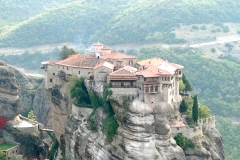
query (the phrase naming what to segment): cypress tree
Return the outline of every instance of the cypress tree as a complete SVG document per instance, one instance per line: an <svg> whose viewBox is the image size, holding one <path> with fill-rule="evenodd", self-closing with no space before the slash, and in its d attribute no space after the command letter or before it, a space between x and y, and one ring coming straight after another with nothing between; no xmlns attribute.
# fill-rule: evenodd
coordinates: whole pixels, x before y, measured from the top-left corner
<svg viewBox="0 0 240 160"><path fill-rule="evenodd" d="M193 102L192 113L192 118L195 124L197 123L198 117L198 103L197 96L196 94L193 98Z"/></svg>
<svg viewBox="0 0 240 160"><path fill-rule="evenodd" d="M185 85L185 90L183 91L188 92L189 92L193 90L192 86L190 82L186 76L185 77L185 73L184 75L183 73L182 80Z"/></svg>
<svg viewBox="0 0 240 160"><path fill-rule="evenodd" d="M186 112L188 107L186 103L185 99L183 99L180 105L179 111L182 113Z"/></svg>

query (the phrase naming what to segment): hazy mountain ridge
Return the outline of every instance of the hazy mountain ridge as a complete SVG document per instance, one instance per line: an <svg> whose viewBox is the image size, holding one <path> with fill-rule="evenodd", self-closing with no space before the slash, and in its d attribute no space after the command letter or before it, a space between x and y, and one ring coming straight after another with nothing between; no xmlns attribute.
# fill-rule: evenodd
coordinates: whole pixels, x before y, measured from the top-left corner
<svg viewBox="0 0 240 160"><path fill-rule="evenodd" d="M20 47L52 43L67 42L65 41L87 44L96 41L100 41L109 44L113 44L135 42L154 42L177 43L186 42L180 39L175 39L175 34L171 32L171 28L178 26L180 23L185 24L221 22L239 22L240 18L238 8L240 4L236 0L228 2L222 0L206 1L199 1L193 0L172 2L170 1L132 1L123 1L119 2L115 1L88 1L82 0L80 1L65 1L71 3L60 3L53 9L44 10L37 15L31 17L27 20L16 25L7 31L1 33L0 46L15 46Z"/></svg>

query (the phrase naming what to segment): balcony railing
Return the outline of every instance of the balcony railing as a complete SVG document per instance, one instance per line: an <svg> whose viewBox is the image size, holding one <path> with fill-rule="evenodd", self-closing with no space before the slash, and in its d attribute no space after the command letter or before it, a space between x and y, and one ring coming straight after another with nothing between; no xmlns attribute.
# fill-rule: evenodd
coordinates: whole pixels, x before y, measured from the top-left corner
<svg viewBox="0 0 240 160"><path fill-rule="evenodd" d="M111 88L139 88L137 86L123 85L112 85Z"/></svg>

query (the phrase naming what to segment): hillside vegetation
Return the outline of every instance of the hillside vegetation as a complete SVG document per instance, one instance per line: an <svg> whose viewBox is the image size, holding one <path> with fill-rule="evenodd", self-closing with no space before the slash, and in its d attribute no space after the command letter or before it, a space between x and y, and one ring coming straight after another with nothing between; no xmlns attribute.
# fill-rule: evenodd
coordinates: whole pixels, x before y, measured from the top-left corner
<svg viewBox="0 0 240 160"><path fill-rule="evenodd" d="M14 0L8 0L6 1L1 1L0 10L0 33L5 32L9 29L10 26L14 25L30 18L31 17L35 16L40 13L45 11L50 8L55 7L59 5L64 3L74 1L72 0L57 0L59 1L51 0L36 0L32 1Z"/></svg>
<svg viewBox="0 0 240 160"><path fill-rule="evenodd" d="M87 44L97 41L109 44L113 44L135 42L153 42L176 43L185 43L184 39L176 39L175 35L172 31L174 27L179 26L180 23L185 24L196 24L218 22L240 22L240 17L239 4L237 0L229 1L220 0L206 1L189 0L169 1L162 0L158 1L152 0L148 0L136 1L132 0L114 1L104 0L100 1L94 0L89 1L83 0L74 1L68 0L55 2L53 1L48 2L42 1L36 4L29 2L24 5L16 5L21 2L16 0L13 3L6 5L12 13L16 13L11 8L23 8L18 15L25 14L18 20L15 16L11 16L3 23L16 24L0 33L0 47L10 46L21 47L44 44L66 42L66 41ZM4 11L0 10L0 15L6 15L7 10L5 8ZM37 5L40 7L35 11L31 11ZM30 12L26 15L23 9ZM44 8L49 6L49 10Z"/></svg>

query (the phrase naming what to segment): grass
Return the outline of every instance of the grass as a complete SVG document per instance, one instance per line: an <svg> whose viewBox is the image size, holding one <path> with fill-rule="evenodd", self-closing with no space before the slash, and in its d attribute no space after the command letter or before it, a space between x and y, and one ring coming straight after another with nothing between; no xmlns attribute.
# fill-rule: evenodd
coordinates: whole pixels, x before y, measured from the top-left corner
<svg viewBox="0 0 240 160"><path fill-rule="evenodd" d="M13 144L3 143L4 144L0 144L0 150L7 150L17 145Z"/></svg>

